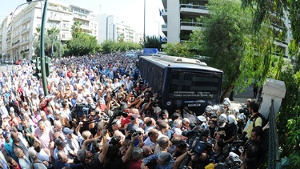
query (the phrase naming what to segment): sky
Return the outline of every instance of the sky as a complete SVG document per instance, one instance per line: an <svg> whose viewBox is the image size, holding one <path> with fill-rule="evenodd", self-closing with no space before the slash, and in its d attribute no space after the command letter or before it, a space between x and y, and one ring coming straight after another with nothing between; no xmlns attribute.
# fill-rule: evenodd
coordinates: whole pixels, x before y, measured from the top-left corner
<svg viewBox="0 0 300 169"><path fill-rule="evenodd" d="M105 13L109 15L114 15L118 17L123 20L125 24L129 26L136 31L143 34L144 30L144 0L57 0L55 1L63 2L67 4L79 6L90 10L94 11L94 14ZM159 9L163 9L162 8L161 0L146 0L146 35L153 35L158 36L158 34L162 35L161 30L161 25L163 24L163 20L159 15ZM0 22L8 15L15 10L17 6L27 1L25 0L0 0L1 7L0 14Z"/></svg>

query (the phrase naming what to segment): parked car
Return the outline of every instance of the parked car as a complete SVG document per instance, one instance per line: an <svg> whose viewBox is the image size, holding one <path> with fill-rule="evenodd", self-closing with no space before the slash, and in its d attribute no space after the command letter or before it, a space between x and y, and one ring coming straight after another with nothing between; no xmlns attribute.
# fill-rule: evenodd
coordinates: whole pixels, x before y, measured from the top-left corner
<svg viewBox="0 0 300 169"><path fill-rule="evenodd" d="M5 63L9 64L10 62L10 60L5 60Z"/></svg>
<svg viewBox="0 0 300 169"><path fill-rule="evenodd" d="M22 64L22 60L18 60L14 63L17 65L21 65Z"/></svg>

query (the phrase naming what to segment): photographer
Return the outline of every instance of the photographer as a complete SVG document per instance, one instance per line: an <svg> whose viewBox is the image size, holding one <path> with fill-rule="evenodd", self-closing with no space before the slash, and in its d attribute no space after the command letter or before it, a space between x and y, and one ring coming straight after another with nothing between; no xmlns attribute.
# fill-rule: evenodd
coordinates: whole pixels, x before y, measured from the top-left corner
<svg viewBox="0 0 300 169"><path fill-rule="evenodd" d="M120 149L116 146L112 144L108 147L107 159L105 164L105 168L108 169L121 169L125 168L125 163L130 159L131 153L132 153L135 141L138 139L138 136L132 136L129 140L129 137L128 136L127 141L130 140L129 147L126 151L125 155L121 156L121 154Z"/></svg>
<svg viewBox="0 0 300 169"><path fill-rule="evenodd" d="M103 165L105 161L106 156L108 149L108 143L107 136L108 138L107 132L108 131L104 130L102 132L101 138L93 139L89 139L83 142L82 147L77 153L77 156L78 158L82 163L85 169L100 169L104 168ZM100 154L98 153L91 153L88 148L87 146L88 144L100 142L102 139L102 150Z"/></svg>

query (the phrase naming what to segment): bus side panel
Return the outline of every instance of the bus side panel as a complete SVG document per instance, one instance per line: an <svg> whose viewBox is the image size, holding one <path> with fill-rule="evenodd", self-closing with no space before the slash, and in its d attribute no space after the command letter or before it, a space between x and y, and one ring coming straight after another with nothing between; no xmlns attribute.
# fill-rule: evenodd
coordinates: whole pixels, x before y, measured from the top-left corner
<svg viewBox="0 0 300 169"><path fill-rule="evenodd" d="M164 72L164 68L161 67L143 58L141 58L139 62L139 69L143 78L145 78L146 82L148 82L150 87L152 87L152 88L154 92L158 92L161 96L162 92L162 91Z"/></svg>
<svg viewBox="0 0 300 169"><path fill-rule="evenodd" d="M168 94L169 82L170 78L169 77L169 73L171 70L170 68L166 67L164 71L163 82L161 97L162 104L162 108L167 108Z"/></svg>

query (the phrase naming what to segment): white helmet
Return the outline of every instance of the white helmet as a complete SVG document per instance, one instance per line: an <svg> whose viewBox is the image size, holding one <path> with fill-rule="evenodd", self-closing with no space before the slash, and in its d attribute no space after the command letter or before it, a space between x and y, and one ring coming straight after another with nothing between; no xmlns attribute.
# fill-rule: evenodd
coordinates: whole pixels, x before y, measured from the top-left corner
<svg viewBox="0 0 300 169"><path fill-rule="evenodd" d="M225 122L226 124L227 120L227 115L223 113L223 114L220 115L218 119L219 122Z"/></svg>
<svg viewBox="0 0 300 169"><path fill-rule="evenodd" d="M224 98L223 104L227 106L230 106L231 102L229 98Z"/></svg>
<svg viewBox="0 0 300 169"><path fill-rule="evenodd" d="M237 108L235 108L232 110L235 115L237 115L239 113L239 109Z"/></svg>
<svg viewBox="0 0 300 169"><path fill-rule="evenodd" d="M213 111L217 112L220 108L220 106L218 105L214 105L213 107Z"/></svg>
<svg viewBox="0 0 300 169"><path fill-rule="evenodd" d="M213 109L214 108L210 105L206 107L205 110L206 113L211 113Z"/></svg>
<svg viewBox="0 0 300 169"><path fill-rule="evenodd" d="M229 116L228 114L228 124L230 124L234 123L236 126L237 122L234 115L230 114Z"/></svg>
<svg viewBox="0 0 300 169"><path fill-rule="evenodd" d="M238 119L243 120L244 123L246 119L246 116L243 114L245 113L242 113L238 115L237 118Z"/></svg>
<svg viewBox="0 0 300 169"><path fill-rule="evenodd" d="M200 115L201 116L197 116L198 120L202 122L206 122L206 118L204 116Z"/></svg>

